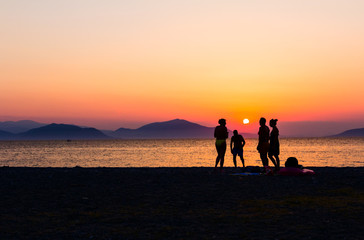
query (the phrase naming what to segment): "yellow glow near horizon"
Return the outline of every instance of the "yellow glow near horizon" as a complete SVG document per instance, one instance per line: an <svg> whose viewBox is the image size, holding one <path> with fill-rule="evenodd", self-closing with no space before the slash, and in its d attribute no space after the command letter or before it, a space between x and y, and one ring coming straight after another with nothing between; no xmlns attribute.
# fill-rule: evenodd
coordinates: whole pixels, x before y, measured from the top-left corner
<svg viewBox="0 0 364 240"><path fill-rule="evenodd" d="M241 126L241 116L249 117L251 124L243 128L252 127L262 115L289 121L310 120L352 119L356 116L363 116L364 103L362 96L364 73L363 69L364 55L363 1L348 0L328 1L295 1L283 0L278 3L268 0L262 1L225 1L213 0L206 3L189 0L183 1L152 1L142 0L134 2L113 1L106 4L100 1L31 1L14 0L0 2L0 29L3 33L1 41L0 76L2 91L0 98L0 107L2 116L37 118L111 119L115 121L140 122L160 121L178 118L215 124L216 120L223 117L236 127Z"/></svg>

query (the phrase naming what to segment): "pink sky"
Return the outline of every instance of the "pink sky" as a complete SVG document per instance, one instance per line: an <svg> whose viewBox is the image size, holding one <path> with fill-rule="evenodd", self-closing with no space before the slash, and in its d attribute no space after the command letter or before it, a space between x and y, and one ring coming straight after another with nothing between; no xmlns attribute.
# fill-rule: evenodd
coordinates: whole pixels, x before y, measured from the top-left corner
<svg viewBox="0 0 364 240"><path fill-rule="evenodd" d="M0 3L0 28L2 35L0 50L0 78L2 92L0 98L0 121L30 119L45 122L65 122L110 129L121 127L137 127L149 122L162 121L178 118L213 126L219 118L225 117L232 128L254 132L257 125L242 126L242 119L247 118L255 124L260 117L277 118L282 122L303 121L336 121L364 123L364 103L362 99L364 72L364 27L363 2L351 0L341 1L290 1L286 0L274 1L153 1L139 0L129 3L114 1L28 1L14 0Z"/></svg>

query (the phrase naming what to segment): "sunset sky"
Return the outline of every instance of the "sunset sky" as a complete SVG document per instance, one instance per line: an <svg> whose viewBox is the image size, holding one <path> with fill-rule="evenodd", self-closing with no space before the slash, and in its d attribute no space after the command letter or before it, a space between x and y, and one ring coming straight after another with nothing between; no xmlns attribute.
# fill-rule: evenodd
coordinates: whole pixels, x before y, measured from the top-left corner
<svg viewBox="0 0 364 240"><path fill-rule="evenodd" d="M1 85L0 104L0 121L28 119L43 122L71 123L106 129L125 127L135 128L149 122L164 121L179 118L213 127L221 117L226 118L229 126L240 131L256 132L256 123L260 117L279 118L279 122L337 122L354 123L364 128L364 0L259 0L255 1L233 0L185 0L181 1L165 0L102 1L90 0L64 0L60 1L38 0L2 0L0 4L0 81ZM254 124L242 125L243 118L247 118Z"/></svg>

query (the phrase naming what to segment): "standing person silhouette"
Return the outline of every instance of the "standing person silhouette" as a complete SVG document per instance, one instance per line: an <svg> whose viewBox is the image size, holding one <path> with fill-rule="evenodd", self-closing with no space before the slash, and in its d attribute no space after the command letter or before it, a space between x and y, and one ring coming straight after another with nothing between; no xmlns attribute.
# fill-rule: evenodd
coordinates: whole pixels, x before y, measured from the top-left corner
<svg viewBox="0 0 364 240"><path fill-rule="evenodd" d="M233 133L234 134L231 138L230 147L231 152L233 155L233 160L235 168L237 167L236 158L236 157L238 154L240 158L243 165L243 168L245 168L245 165L243 155L243 148L245 145L245 141L242 135L239 135L237 130L234 130Z"/></svg>
<svg viewBox="0 0 364 240"><path fill-rule="evenodd" d="M280 167L280 160L278 155L280 154L280 146L278 138L279 134L279 131L276 125L277 125L277 123L278 119L271 119L269 123L270 127L272 127L272 130L270 136L270 140L268 156L273 163L276 171L279 171Z"/></svg>
<svg viewBox="0 0 364 240"><path fill-rule="evenodd" d="M269 129L266 125L266 119L262 117L259 122L260 126L258 134L259 135L259 139L257 149L260 154L260 156L263 166L266 167L268 166L268 158L267 156L269 148Z"/></svg>
<svg viewBox="0 0 364 240"><path fill-rule="evenodd" d="M222 172L223 169L224 159L226 151L226 140L228 137L228 132L226 126L226 120L224 119L219 119L218 123L220 124L220 125L216 127L214 132L214 136L216 139L216 140L215 144L218 156L217 155L215 166L215 170L217 169L217 165L218 165L220 161L220 171Z"/></svg>

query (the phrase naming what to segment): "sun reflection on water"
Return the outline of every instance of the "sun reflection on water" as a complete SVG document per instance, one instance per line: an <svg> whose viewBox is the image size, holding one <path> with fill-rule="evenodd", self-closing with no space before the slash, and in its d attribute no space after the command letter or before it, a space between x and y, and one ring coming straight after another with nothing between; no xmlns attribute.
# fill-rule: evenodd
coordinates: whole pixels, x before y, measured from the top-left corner
<svg viewBox="0 0 364 240"><path fill-rule="evenodd" d="M73 167L77 166L86 167L212 167L215 161L216 153L213 139L183 139L178 140L128 140L74 141L70 142L62 141L0 141L0 166L23 167ZM318 166L343 167L348 166L352 167L364 166L364 138L289 138L280 140L282 165L284 165L284 160L291 156L295 156L303 166ZM246 139L246 145L244 149L244 156L246 165L262 165L256 150L257 139ZM232 156L228 148L225 159L225 166L233 167ZM238 161L239 167L242 164Z"/></svg>

